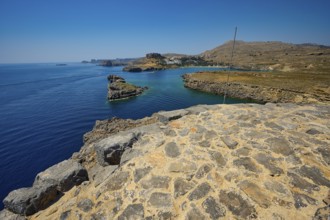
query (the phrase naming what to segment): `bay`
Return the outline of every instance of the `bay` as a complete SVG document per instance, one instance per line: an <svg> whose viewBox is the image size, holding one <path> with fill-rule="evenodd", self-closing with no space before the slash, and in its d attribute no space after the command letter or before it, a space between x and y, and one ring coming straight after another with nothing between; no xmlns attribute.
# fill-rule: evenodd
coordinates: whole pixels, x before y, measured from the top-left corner
<svg viewBox="0 0 330 220"><path fill-rule="evenodd" d="M51 64L0 64L0 187L0 200L2 201L9 192L18 188L31 186L37 173L61 161L69 158L73 152L77 152L83 144L82 139L83 134L92 129L95 121L115 117L136 119L145 117L161 110L171 110L183 108L199 104L215 104L222 103L223 97L200 92L184 88L181 75L197 71L215 69L203 68L182 68L152 72L134 73L122 72L122 67L102 67L91 64L69 63L64 66L59 66ZM150 87L143 95L125 100L108 102L106 98L107 94L107 78L108 74L115 74L125 78L127 82L142 86ZM226 103L240 103L246 101L228 98ZM0 208L4 208L2 202Z"/></svg>

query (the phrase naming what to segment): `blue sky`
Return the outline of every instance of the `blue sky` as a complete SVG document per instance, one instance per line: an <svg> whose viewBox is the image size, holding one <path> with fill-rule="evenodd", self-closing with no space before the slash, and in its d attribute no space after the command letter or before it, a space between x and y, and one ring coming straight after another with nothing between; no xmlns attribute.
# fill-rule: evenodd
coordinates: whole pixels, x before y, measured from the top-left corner
<svg viewBox="0 0 330 220"><path fill-rule="evenodd" d="M234 28L238 27L237 39L247 41L280 41L292 43L314 43L330 45L330 0L276 0L272 1L258 0L117 0L0 0L0 63L45 62L75 61L88 60L92 58L111 58L140 57L149 52L158 52L162 53L171 52L190 54L197 54L220 45L233 38Z"/></svg>

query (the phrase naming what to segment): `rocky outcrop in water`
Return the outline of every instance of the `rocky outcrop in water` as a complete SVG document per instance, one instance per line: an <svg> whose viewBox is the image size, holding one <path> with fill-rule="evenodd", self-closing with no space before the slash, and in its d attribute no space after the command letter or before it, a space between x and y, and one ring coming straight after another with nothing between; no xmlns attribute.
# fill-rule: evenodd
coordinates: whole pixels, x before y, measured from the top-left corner
<svg viewBox="0 0 330 220"><path fill-rule="evenodd" d="M329 141L330 129L330 106L285 104L238 104L236 105L202 105L180 110L156 113L151 117L156 121L123 131L117 131L105 138L86 143L79 152L74 154L71 160L80 162L88 174L89 180L66 191L62 197L49 207L27 218L30 219L188 219L325 219L329 216L330 160ZM0 216L9 216L9 211L1 211ZM60 184L55 184L57 191ZM105 127L110 127L104 122Z"/></svg>
<svg viewBox="0 0 330 220"><path fill-rule="evenodd" d="M123 99L136 96L141 94L146 90L149 88L145 87L141 87L137 86L127 83L126 82L124 78L114 75L109 75L108 78L109 83L108 86L108 100L112 100Z"/></svg>

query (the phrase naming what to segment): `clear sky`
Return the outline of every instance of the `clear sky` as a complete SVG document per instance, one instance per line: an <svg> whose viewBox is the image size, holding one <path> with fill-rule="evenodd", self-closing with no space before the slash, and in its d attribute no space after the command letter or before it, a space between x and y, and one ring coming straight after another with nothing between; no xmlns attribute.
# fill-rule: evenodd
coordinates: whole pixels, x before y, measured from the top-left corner
<svg viewBox="0 0 330 220"><path fill-rule="evenodd" d="M0 63L27 62L59 62L88 60L92 58L113 58L140 57L149 52L158 52L162 53L171 52L190 54L197 54L220 45L233 38L234 28L238 26L237 39L247 41L280 41L292 43L314 43L330 45L330 0L175 0L0 0Z"/></svg>

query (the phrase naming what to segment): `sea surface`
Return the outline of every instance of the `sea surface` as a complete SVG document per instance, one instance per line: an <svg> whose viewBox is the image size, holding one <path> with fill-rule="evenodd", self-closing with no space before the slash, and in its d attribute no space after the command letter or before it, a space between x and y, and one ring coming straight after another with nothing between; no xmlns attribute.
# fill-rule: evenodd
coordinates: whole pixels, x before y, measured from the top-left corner
<svg viewBox="0 0 330 220"><path fill-rule="evenodd" d="M37 173L63 160L67 159L83 145L82 138L84 134L92 129L95 121L115 117L136 119L151 115L155 112L162 110L171 110L183 108L198 104L217 104L223 102L223 97L184 88L181 74L204 70L208 68L184 68L152 72L134 73L121 72L122 67L103 67L92 64L69 63L65 66L57 66L53 63L48 64L0 64L0 200L2 201L9 192L18 188L31 186ZM116 74L125 78L128 82L142 86L150 87L143 95L126 100L107 102L107 78L108 74ZM242 100L227 98L226 103L235 103L246 102ZM1 202L0 210L4 207Z"/></svg>

